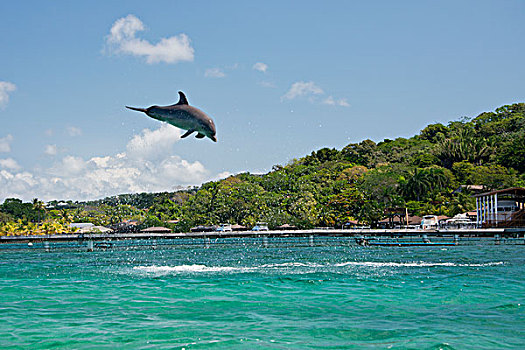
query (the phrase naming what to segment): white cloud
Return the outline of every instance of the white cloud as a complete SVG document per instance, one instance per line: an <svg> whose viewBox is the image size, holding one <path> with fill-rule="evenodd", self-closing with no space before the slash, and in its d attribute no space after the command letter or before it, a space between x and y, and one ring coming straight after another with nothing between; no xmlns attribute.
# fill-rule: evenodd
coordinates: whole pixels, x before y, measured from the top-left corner
<svg viewBox="0 0 525 350"><path fill-rule="evenodd" d="M7 104L9 101L9 93L15 91L16 89L16 85L10 82L2 81L0 81L0 108L4 108Z"/></svg>
<svg viewBox="0 0 525 350"><path fill-rule="evenodd" d="M69 136L74 137L82 135L82 130L79 128L72 126L71 126L67 128L67 132Z"/></svg>
<svg viewBox="0 0 525 350"><path fill-rule="evenodd" d="M268 65L264 63L260 62L258 62L253 65L253 69L264 73L267 71L268 67Z"/></svg>
<svg viewBox="0 0 525 350"><path fill-rule="evenodd" d="M36 169L32 171L22 171L15 160L1 160L0 165L0 200L10 197L15 197L27 200L37 197L44 200L59 199L85 200L126 193L173 191L185 186L197 185L214 177L201 162L186 160L177 155L173 154L173 145L180 140L180 130L164 123L157 130L144 129L140 134L133 136L128 143L124 152L93 157L86 159L72 155L68 155L57 160L54 165L46 169Z"/></svg>
<svg viewBox="0 0 525 350"><path fill-rule="evenodd" d="M194 50L191 46L189 37L185 34L161 39L158 43L154 44L142 39L136 37L136 33L145 30L144 24L136 17L131 14L126 17L118 19L113 25L106 40L108 51L117 53L128 54L145 57L148 64L152 64L161 62L170 63L176 63L182 61L193 61L194 57Z"/></svg>
<svg viewBox="0 0 525 350"><path fill-rule="evenodd" d="M10 145L13 139L13 136L9 134L6 137L0 138L0 152L6 152L6 153L11 151L11 147Z"/></svg>
<svg viewBox="0 0 525 350"><path fill-rule="evenodd" d="M34 179L33 175L27 172L13 173L9 171L5 170L0 170L0 198L2 199L2 203L5 198L13 197L28 200L32 199L31 194L31 189L38 185L38 181Z"/></svg>
<svg viewBox="0 0 525 350"><path fill-rule="evenodd" d="M313 82L305 82L302 81L293 83L291 87L287 93L283 97L282 95L282 100L290 100L294 99L298 97L316 95L324 94L324 91Z"/></svg>
<svg viewBox="0 0 525 350"><path fill-rule="evenodd" d="M218 68L210 68L205 71L205 77L212 78L222 78L226 76L226 75L223 70L222 70Z"/></svg>
<svg viewBox="0 0 525 350"><path fill-rule="evenodd" d="M335 99L334 97L330 95L320 101L320 96L325 94L324 90L311 81L307 82L301 81L293 83L290 89L281 97L281 101L288 100L292 100L299 97L308 97L308 100L312 103L320 103L333 106L349 107L350 105L346 98Z"/></svg>
<svg viewBox="0 0 525 350"><path fill-rule="evenodd" d="M61 162L51 169L51 173L60 176L69 175L73 175L78 174L82 172L87 169L87 164L81 157L77 157L69 155L61 159Z"/></svg>
<svg viewBox="0 0 525 350"><path fill-rule="evenodd" d="M323 100L323 104L325 104L335 106L349 107L350 105L345 98L337 99L337 100L332 97L334 96L328 96L327 98Z"/></svg>
<svg viewBox="0 0 525 350"><path fill-rule="evenodd" d="M12 158L9 158L5 159L0 159L0 167L4 168L5 169L15 170L15 171L20 169L21 168L19 164L13 159Z"/></svg>
<svg viewBox="0 0 525 350"><path fill-rule="evenodd" d="M51 156L55 156L57 153L57 146L53 144L54 145L46 145L44 152L47 155Z"/></svg>
<svg viewBox="0 0 525 350"><path fill-rule="evenodd" d="M214 177L209 180L212 181L216 181L220 180L225 179L235 174L228 171L224 171L224 172L219 173Z"/></svg>
<svg viewBox="0 0 525 350"><path fill-rule="evenodd" d="M127 154L130 158L141 159L157 159L162 158L171 153L172 146L180 139L181 133L180 129L176 128L171 125L166 123L162 123L159 129L155 130L144 129L141 135L135 135L127 146Z"/></svg>
<svg viewBox="0 0 525 350"><path fill-rule="evenodd" d="M197 179L205 180L204 179L208 172L200 162L196 161L192 163L179 157L180 156L173 155L163 160L156 169L155 173L158 185L168 182L176 182L188 184L193 182Z"/></svg>

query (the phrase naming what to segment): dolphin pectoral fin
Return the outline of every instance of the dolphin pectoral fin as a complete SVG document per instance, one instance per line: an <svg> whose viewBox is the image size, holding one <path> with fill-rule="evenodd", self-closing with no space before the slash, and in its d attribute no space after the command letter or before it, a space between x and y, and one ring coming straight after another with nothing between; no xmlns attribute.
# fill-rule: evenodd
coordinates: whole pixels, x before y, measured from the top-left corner
<svg viewBox="0 0 525 350"><path fill-rule="evenodd" d="M195 130L191 129L189 130L184 134L180 137L182 138L185 138L193 133Z"/></svg>
<svg viewBox="0 0 525 350"><path fill-rule="evenodd" d="M180 91L178 92L179 96L179 101L174 105L189 105L189 104L185 95L182 91Z"/></svg>
<svg viewBox="0 0 525 350"><path fill-rule="evenodd" d="M196 138L201 139L205 137L206 136L200 133L199 132L196 136Z"/></svg>

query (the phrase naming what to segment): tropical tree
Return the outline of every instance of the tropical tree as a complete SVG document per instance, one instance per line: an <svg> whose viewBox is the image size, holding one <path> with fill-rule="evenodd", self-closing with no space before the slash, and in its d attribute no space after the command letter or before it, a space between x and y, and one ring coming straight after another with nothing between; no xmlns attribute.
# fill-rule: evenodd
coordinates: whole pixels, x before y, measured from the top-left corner
<svg viewBox="0 0 525 350"><path fill-rule="evenodd" d="M3 223L1 227L2 233L4 235L8 236L12 235L16 235L17 229L18 229L18 225L14 222L5 222L7 223Z"/></svg>
<svg viewBox="0 0 525 350"><path fill-rule="evenodd" d="M467 161L479 165L488 160L494 151L494 148L491 141L485 138L475 136L474 132L470 126L462 126L454 132L450 138L447 138L437 143L434 151L436 156L441 160L443 166L450 169L455 162Z"/></svg>
<svg viewBox="0 0 525 350"><path fill-rule="evenodd" d="M401 193L409 199L415 199L418 201L434 193L435 194L440 192L446 189L450 183L450 178L453 175L449 172L449 176L445 173L445 169L433 167L422 169L416 168L412 175L404 181L401 181Z"/></svg>
<svg viewBox="0 0 525 350"><path fill-rule="evenodd" d="M525 172L525 131L515 136L511 141L503 145L501 152L498 156L499 163L503 165L514 169L520 172Z"/></svg>
<svg viewBox="0 0 525 350"><path fill-rule="evenodd" d="M32 200L33 210L37 213L38 221L39 223L45 216L45 203L37 198L35 198Z"/></svg>

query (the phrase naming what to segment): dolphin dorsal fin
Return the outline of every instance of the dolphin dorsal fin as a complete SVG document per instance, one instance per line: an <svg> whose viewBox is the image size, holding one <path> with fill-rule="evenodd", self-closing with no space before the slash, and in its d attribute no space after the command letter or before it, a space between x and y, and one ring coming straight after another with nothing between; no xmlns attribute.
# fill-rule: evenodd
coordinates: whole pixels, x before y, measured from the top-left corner
<svg viewBox="0 0 525 350"><path fill-rule="evenodd" d="M182 91L179 91L178 93L180 98L179 99L178 103L175 104L177 105L189 105L189 104L185 95Z"/></svg>

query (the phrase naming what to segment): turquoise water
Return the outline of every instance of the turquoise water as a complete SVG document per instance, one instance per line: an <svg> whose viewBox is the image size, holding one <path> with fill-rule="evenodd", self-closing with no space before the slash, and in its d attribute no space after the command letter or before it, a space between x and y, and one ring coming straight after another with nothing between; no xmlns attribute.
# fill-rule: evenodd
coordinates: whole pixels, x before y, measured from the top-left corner
<svg viewBox="0 0 525 350"><path fill-rule="evenodd" d="M150 348L221 349L407 349L516 349L525 347L525 266L524 246L475 245L448 247L412 247L408 248L358 247L347 244L314 245L272 242L267 247L245 240L218 245L186 245L132 246L87 252L77 249L0 249L0 348L83 349L117 348L122 349Z"/></svg>

